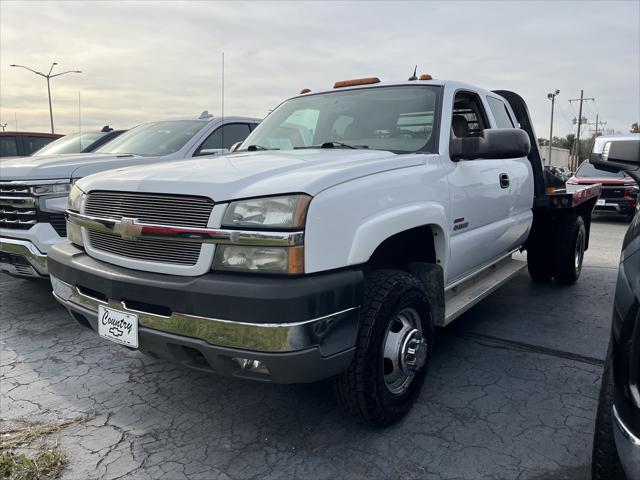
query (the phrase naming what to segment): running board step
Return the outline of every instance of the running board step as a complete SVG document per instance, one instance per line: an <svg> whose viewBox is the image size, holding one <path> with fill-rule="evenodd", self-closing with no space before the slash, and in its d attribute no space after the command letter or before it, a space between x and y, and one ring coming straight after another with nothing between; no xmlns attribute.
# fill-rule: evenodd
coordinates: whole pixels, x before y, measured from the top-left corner
<svg viewBox="0 0 640 480"><path fill-rule="evenodd" d="M445 318L443 327L447 325L516 275L526 267L526 262L508 257L492 265L476 275L452 288L448 289L445 293Z"/></svg>

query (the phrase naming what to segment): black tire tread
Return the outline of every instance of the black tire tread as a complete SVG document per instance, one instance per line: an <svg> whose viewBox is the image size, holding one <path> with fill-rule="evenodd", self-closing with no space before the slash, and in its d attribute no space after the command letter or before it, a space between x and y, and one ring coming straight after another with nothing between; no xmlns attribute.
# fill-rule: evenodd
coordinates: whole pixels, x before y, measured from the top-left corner
<svg viewBox="0 0 640 480"><path fill-rule="evenodd" d="M418 279L409 273L398 270L378 270L369 274L366 280L361 316L361 323L356 344L356 354L348 370L333 378L333 391L339 405L348 415L358 418L377 426L386 426L397 420L398 416L386 413L375 397L366 393L375 389L375 379L366 374L368 348L379 311L383 308L385 300L398 283L404 283L413 286L420 291L424 291L424 287Z"/></svg>
<svg viewBox="0 0 640 480"><path fill-rule="evenodd" d="M584 229L584 222L581 216L577 215L569 215L558 224L556 234L557 242L557 248L555 252L553 263L553 275L557 283L567 285L573 285L577 280L580 275L576 275L574 264L575 246L575 240L580 229Z"/></svg>

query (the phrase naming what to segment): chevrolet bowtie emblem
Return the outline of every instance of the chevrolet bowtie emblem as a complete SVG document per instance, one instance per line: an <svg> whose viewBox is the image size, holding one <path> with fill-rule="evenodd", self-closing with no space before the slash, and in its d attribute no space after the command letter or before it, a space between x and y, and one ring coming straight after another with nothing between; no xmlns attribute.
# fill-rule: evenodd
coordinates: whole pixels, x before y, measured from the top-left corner
<svg viewBox="0 0 640 480"><path fill-rule="evenodd" d="M143 227L135 223L138 219L126 217L122 217L120 223L119 234L123 240L136 240L140 235L142 231Z"/></svg>

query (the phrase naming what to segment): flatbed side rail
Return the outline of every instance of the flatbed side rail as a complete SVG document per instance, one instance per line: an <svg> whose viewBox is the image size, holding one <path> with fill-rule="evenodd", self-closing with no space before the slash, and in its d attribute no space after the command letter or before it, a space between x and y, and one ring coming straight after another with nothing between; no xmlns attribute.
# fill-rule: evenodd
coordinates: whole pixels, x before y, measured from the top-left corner
<svg viewBox="0 0 640 480"><path fill-rule="evenodd" d="M596 199L600 196L602 188L600 184L594 184L580 187L569 191L565 189L554 189L543 196L536 198L534 202L534 206L539 207L545 207L555 209L568 209L577 207L584 204L590 200Z"/></svg>

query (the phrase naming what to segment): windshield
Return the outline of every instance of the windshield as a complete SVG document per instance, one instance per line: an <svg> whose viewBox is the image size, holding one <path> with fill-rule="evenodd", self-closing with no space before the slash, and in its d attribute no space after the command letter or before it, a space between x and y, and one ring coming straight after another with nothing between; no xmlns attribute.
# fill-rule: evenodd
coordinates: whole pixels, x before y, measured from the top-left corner
<svg viewBox="0 0 640 480"><path fill-rule="evenodd" d="M66 154L79 153L103 136L107 132L88 132L82 134L78 133L66 135L46 145L42 148L31 155L36 156L58 154Z"/></svg>
<svg viewBox="0 0 640 480"><path fill-rule="evenodd" d="M626 174L622 171L614 173L602 170L596 169L594 165L587 160L580 165L575 175L578 178L625 178Z"/></svg>
<svg viewBox="0 0 640 480"><path fill-rule="evenodd" d="M138 126L124 133L97 149L96 152L102 153L125 154L133 154L143 156L162 156L172 154L179 150L205 126L206 122L198 120L190 121L182 121L178 120L147 123Z"/></svg>
<svg viewBox="0 0 640 480"><path fill-rule="evenodd" d="M339 91L294 98L283 103L277 108L249 135L240 148L245 150L250 147L287 150L301 148L317 148L323 145L346 148L350 147L392 151L396 153L406 153L418 151L434 151L437 137L433 121L437 116L440 87L428 86L395 86Z"/></svg>

